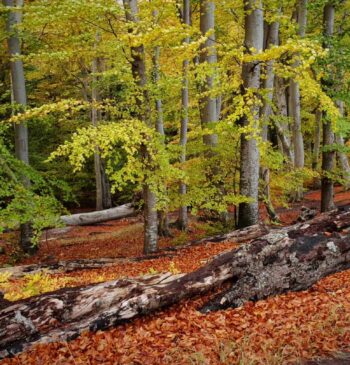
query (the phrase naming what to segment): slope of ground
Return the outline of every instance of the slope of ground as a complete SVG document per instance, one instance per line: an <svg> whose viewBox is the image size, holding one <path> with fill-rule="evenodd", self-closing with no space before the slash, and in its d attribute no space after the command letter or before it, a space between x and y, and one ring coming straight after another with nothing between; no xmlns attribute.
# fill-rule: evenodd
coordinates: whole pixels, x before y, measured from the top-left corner
<svg viewBox="0 0 350 365"><path fill-rule="evenodd" d="M349 350L350 344L350 270L327 277L308 291L288 294L246 305L241 308L222 311L203 315L196 310L207 298L198 298L159 312L152 316L140 318L111 330L95 333L87 333L68 343L56 343L36 346L29 351L13 358L0 361L0 365L27 364L73 365L118 364L133 365L198 364L222 365L295 364L302 360ZM25 262L38 262L48 260L47 255L54 255L61 259L111 256L117 250L113 257L140 255L142 248L142 229L138 220L134 218L100 226L86 227L77 227L59 237L49 237L41 248L37 257ZM135 276L149 272L174 271L189 272L204 264L211 257L225 250L235 247L234 241L190 247L182 250L180 255L138 262L122 262L105 269L80 271L65 275L50 275L51 280L61 280L60 285L77 285L127 276ZM296 219L300 213L300 204L296 204L291 211L279 210L280 215L287 224ZM311 207L319 205L319 192L312 192L307 195L303 204ZM350 202L350 194L337 191L336 199L341 206ZM19 291L27 284L23 281L14 281L12 287ZM204 234L197 227L190 238ZM161 243L162 247L169 246L170 240L165 238ZM177 236L179 243L189 237Z"/></svg>

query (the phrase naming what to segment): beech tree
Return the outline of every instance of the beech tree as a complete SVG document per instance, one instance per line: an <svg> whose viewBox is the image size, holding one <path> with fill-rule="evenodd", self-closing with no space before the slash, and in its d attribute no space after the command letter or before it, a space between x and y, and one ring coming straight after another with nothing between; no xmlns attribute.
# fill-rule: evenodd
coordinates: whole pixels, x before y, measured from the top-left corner
<svg viewBox="0 0 350 365"><path fill-rule="evenodd" d="M182 66L183 70L181 96L181 114L180 137L180 142L181 150L180 159L181 163L185 163L186 159L186 150L189 115L189 75L188 77L189 69L189 60L185 59ZM188 208L185 204L181 204L179 211L178 223L181 230L187 230L188 224ZM190 15L191 17L191 9L190 0L183 0L182 11L182 23L188 28L191 24ZM185 196L187 191L186 183L182 182L181 181L179 190L180 194L180 198ZM184 44L189 44L190 40L189 36L184 38Z"/></svg>
<svg viewBox="0 0 350 365"><path fill-rule="evenodd" d="M96 210L100 210L107 209L112 207L112 202L111 198L110 185L105 170L104 162L99 153L98 149L97 147L94 156L94 167L95 171L96 191ZM92 62L91 73L92 71L91 88L91 100L92 104L91 113L91 119L93 126L97 126L99 122L100 118L100 111L96 108L95 104L101 100L100 95L97 84L99 78L97 75L102 72L102 61L99 57L95 57ZM100 36L98 32L96 35L96 43L98 44L100 41Z"/></svg>
<svg viewBox="0 0 350 365"><path fill-rule="evenodd" d="M135 82L139 89L141 96L138 96L137 103L139 108L138 115L141 120L150 127L152 127L152 122L149 103L150 103L149 93L147 89L147 77L146 70L145 53L143 44L131 47L132 67L132 72ZM146 254L156 252L158 248L158 220L156 204L156 195L152 188L147 182L147 176L145 176L145 180L143 187L144 211L145 226L144 229L144 251ZM131 30L139 21L137 0L123 0L124 8L125 8L126 20L131 23ZM142 152L143 158L146 163L150 158L145 145Z"/></svg>
<svg viewBox="0 0 350 365"><path fill-rule="evenodd" d="M21 54L21 41L18 34L18 25L20 25L22 17L23 0L3 0L3 5L9 9L6 29L8 33L7 44L10 57L10 67L11 77L12 95L15 109L19 105L22 110L27 106L27 100L26 85L24 71L23 62L19 57ZM23 121L15 125L15 153L17 158L25 164L29 164L28 135L28 130L26 122ZM36 250L36 249L31 240L33 234L30 222L21 224L20 231L20 243L24 252L30 253ZM24 185L29 186L30 184L29 178L25 177L23 181Z"/></svg>
<svg viewBox="0 0 350 365"><path fill-rule="evenodd" d="M240 204L239 209L239 218L238 223L240 227L244 227L258 223L259 218L258 201L259 169L259 152L255 133L259 127L259 108L258 103L253 101L250 108L250 114L242 116L242 127L248 127L250 132L242 133L241 140L241 147L240 151L241 155L240 166L240 193L245 196L251 199L249 203L245 202ZM261 52L263 48L263 35L264 23L262 5L261 1L250 0L245 5L245 53L248 54ZM260 86L260 65L258 61L243 63L242 73L243 85L246 95L254 98Z"/></svg>
<svg viewBox="0 0 350 365"><path fill-rule="evenodd" d="M332 130L332 124L328 116L325 116L323 126L323 142L322 165L321 196L321 211L324 212L334 209L334 184L331 176L334 171L335 151L331 149L334 142L334 133ZM324 6L324 18L323 16L324 28L325 46L330 44L329 41L334 32L334 27L335 7L331 1Z"/></svg>
<svg viewBox="0 0 350 365"><path fill-rule="evenodd" d="M217 98L212 95L214 84L214 67L217 62L217 58L215 40L215 5L214 1L202 0L200 2L200 30L202 35L206 37L206 41L202 44L200 55L200 63L206 65L208 69L206 79L202 88L201 87L200 108L200 114L201 122L204 128L213 128L213 123L217 122ZM214 147L218 144L218 137L216 133L211 133L204 136L203 139L204 143L209 146Z"/></svg>
<svg viewBox="0 0 350 365"><path fill-rule="evenodd" d="M302 131L301 126L301 110L300 87L299 83L294 81L295 80L290 80L290 86L289 90L290 96L290 107L289 111L291 116L293 120L293 135L294 157L294 168L303 168L305 159L304 154L304 144ZM296 17L298 28L298 34L301 38L305 37L306 28L307 24L307 0L299 0L297 4ZM299 200L301 199L303 193L300 187L296 193L296 199ZM296 62L295 66L296 68L300 62Z"/></svg>

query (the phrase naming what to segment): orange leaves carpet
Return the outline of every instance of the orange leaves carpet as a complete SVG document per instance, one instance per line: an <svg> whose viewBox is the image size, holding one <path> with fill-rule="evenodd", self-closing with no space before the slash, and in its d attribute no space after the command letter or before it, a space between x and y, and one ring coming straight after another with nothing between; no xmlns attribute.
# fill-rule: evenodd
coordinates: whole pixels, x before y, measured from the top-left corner
<svg viewBox="0 0 350 365"><path fill-rule="evenodd" d="M255 303L248 303L244 307L206 314L202 314L196 310L209 296L186 301L167 309L106 331L94 333L86 333L71 342L38 345L13 358L0 361L1 365L25 364L30 365L95 365L99 364L114 365L261 365L297 364L304 360L350 350L350 270L323 279L307 291L282 295ZM123 256L137 256L141 254L139 222L135 221L132 225L127 221L111 222L109 226L76 228L61 237L46 241L35 259L27 260L26 263L49 260L48 256L61 259L100 257ZM159 272L169 270L170 265L182 272L189 272L201 266L211 257L223 251L235 247L235 242L224 242L219 244L208 244L183 249L181 254L172 258L165 257L147 261L128 263L120 263L107 269L76 272L68 275L79 277L79 283L83 284L91 282L96 275L101 274L104 278L109 279L126 276L137 276L155 270ZM338 191L337 198L339 202L346 203L350 202L350 195ZM314 204L320 197L313 193L307 196L307 206ZM286 221L291 218L291 214L297 215L296 206L293 212L286 213ZM169 246L169 241L162 240L162 247ZM193 239L199 231L193 233ZM128 225L135 227L129 230ZM89 251L97 246L97 250Z"/></svg>

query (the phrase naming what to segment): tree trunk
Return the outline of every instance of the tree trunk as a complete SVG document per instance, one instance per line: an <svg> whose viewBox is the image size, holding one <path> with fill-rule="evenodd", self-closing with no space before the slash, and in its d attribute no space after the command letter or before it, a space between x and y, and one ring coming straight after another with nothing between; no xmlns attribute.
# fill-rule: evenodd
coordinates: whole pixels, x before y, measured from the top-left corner
<svg viewBox="0 0 350 365"><path fill-rule="evenodd" d="M301 109L300 88L299 83L294 81L295 80L290 80L289 94L290 100L290 108L289 113L293 120L293 134L294 156L294 164L295 168L304 168L305 159L304 154L304 147L303 136L301 128ZM299 0L297 9L297 13L298 33L301 38L305 37L306 28L307 20L307 0ZM295 200L301 200L303 196L303 190L301 186L295 193ZM298 67L299 63L295 63L295 67Z"/></svg>
<svg viewBox="0 0 350 365"><path fill-rule="evenodd" d="M274 117L274 124L276 128L276 132L281 145L282 153L289 159L290 163L294 164L294 157L289 136L289 131L287 126L286 126L288 114L286 88L283 78L277 76L275 79L275 100L277 111L276 115Z"/></svg>
<svg viewBox="0 0 350 365"><path fill-rule="evenodd" d="M314 139L313 152L312 169L317 171L319 164L320 144L321 140L322 120L322 111L319 109L317 109L315 117L315 124Z"/></svg>
<svg viewBox="0 0 350 365"><path fill-rule="evenodd" d="M147 88L147 80L145 56L144 45L138 45L140 46L131 47L132 67L132 73L136 84L142 93L142 98L137 98L139 118L145 122L150 127L152 127L151 113L150 108L150 100ZM144 219L145 223L144 234L144 252L147 254L155 252L158 250L158 219L156 205L157 200L155 192L150 187L147 182L147 176L145 176L145 180L143 188L144 210ZM123 0L125 11L126 19L131 25L130 31L132 31L133 24L139 23L138 13L138 7L137 0ZM144 146L141 151L143 158L146 162L151 158L147 151L146 146Z"/></svg>
<svg viewBox="0 0 350 365"><path fill-rule="evenodd" d="M272 113L272 109L273 91L275 75L273 70L274 60L271 60L266 63L265 78L262 84L263 89L267 91L267 95L265 97L261 111L261 116L263 121L262 130L262 139L265 143L269 141L269 125ZM262 191L263 199L269 216L272 221L279 221L278 217L275 211L271 200L270 187L270 170L262 165L260 172L261 178L263 180L264 184ZM266 24L267 32L267 37L264 48L267 49L274 45L278 45L279 27L279 22L273 22L270 24Z"/></svg>
<svg viewBox="0 0 350 365"><path fill-rule="evenodd" d="M187 134L189 118L188 114L189 104L189 83L188 78L189 64L189 60L185 59L183 62L183 75L182 79L181 102L181 115L180 138L180 144L181 148L180 161L183 165L186 161L186 156ZM188 209L187 205L182 203L179 209L178 225L180 229L186 231L188 227ZM182 23L189 27L191 23L190 14L191 16L190 0L183 0ZM185 183L181 181L179 191L181 200L184 198L187 192L187 187ZM190 38L186 37L183 41L185 45L190 43Z"/></svg>
<svg viewBox="0 0 350 365"><path fill-rule="evenodd" d="M125 204L120 206L112 208L105 210L92 212L61 216L60 220L67 225L75 226L78 225L90 225L103 222L110 220L118 219L128 217L136 214L136 210L132 206L131 204Z"/></svg>
<svg viewBox="0 0 350 365"><path fill-rule="evenodd" d="M213 1L205 0L200 0L200 30L202 35L208 37L207 39L201 48L200 59L200 63L206 63L210 67L214 67L217 62L216 46L215 41L215 5ZM209 70L211 75L207 75L205 84L201 90L202 95L200 99L200 117L203 127L213 127L212 123L217 122L217 98L210 94L214 86L214 78L212 75L212 70ZM218 135L214 133L203 136L203 140L205 144L212 147L216 146L218 142Z"/></svg>
<svg viewBox="0 0 350 365"><path fill-rule="evenodd" d="M110 186L105 170L105 166L101 158L97 147L94 156L94 168L95 172L96 194L96 211L112 208L112 204ZM95 103L100 101L100 97L98 88L96 84L98 80L97 73L101 72L100 59L95 57L92 62L91 98L92 103L91 112L91 121L93 126L97 126L99 122L99 112L94 104ZM98 34L96 36L96 43L100 43L100 38Z"/></svg>
<svg viewBox="0 0 350 365"><path fill-rule="evenodd" d="M342 171L342 176L345 182L344 185L346 189L350 189L350 167L348 157L346 153L339 151L341 152L337 152L337 158L339 162L340 167ZM341 147L345 148L344 137L340 134L336 134L335 137L335 143ZM341 117L342 116L343 118L344 114L344 102L342 101L338 101L337 103Z"/></svg>
<svg viewBox="0 0 350 365"><path fill-rule="evenodd" d="M258 223L259 218L258 199L259 165L259 153L256 138L252 132L248 134L244 133L241 135L240 168L240 194L252 199L253 202L240 204L239 210L238 226L244 227ZM264 28L262 4L262 1L249 0L245 5L245 44L246 52L250 53L253 47L257 53L263 50L263 32ZM258 90L260 85L260 63L256 61L254 62L247 62L243 64L242 75L244 89ZM258 129L259 115L259 107L257 103L253 101L253 105L250 108L251 118L244 116L242 122L243 126L252 128L254 130ZM254 120L251 126L250 120Z"/></svg>
<svg viewBox="0 0 350 365"><path fill-rule="evenodd" d="M10 57L10 65L11 81L13 102L22 107L25 108L27 104L27 99L26 86L23 63L22 59L18 58L21 54L21 42L18 35L17 26L22 22L22 10L11 10L8 14L6 25L6 29L9 34L7 40L8 50ZM28 131L26 122L22 122L14 125L15 135L15 153L17 158L25 164L29 164L28 135ZM32 244L31 240L33 236L33 231L31 223L27 223L21 224L20 231L20 245L24 252L32 254L37 250L37 247ZM23 7L23 0L3 0L3 5L6 7ZM30 181L28 178L24 178L23 183L25 187L30 187ZM17 59L12 58L17 57Z"/></svg>
<svg viewBox="0 0 350 365"><path fill-rule="evenodd" d="M322 156L322 169L321 192L321 212L326 212L334 209L334 187L333 180L331 175L334 169L334 163L335 151L323 151ZM334 134L332 130L331 122L326 121L323 126L323 147L331 147L334 142Z"/></svg>
<svg viewBox="0 0 350 365"><path fill-rule="evenodd" d="M155 102L156 116L155 130L162 136L165 137L164 125L163 118L162 99L160 97L160 93L158 89L159 88L160 70L159 60L160 56L160 46L157 45L153 50L152 60L153 68L153 80L152 80L156 90L156 98ZM158 212L158 235L160 236L167 237L171 236L169 225L168 213L166 207L164 209ZM155 24L157 21L158 11L154 9L152 13ZM165 143L165 138L163 138L163 143Z"/></svg>
<svg viewBox="0 0 350 365"><path fill-rule="evenodd" d="M350 213L331 212L318 217L308 223L302 223L289 227L272 231L249 244L244 244L240 248L217 256L209 263L192 273L173 275L168 273L134 279L123 279L81 287L64 289L12 303L2 300L3 308L0 312L0 356L4 357L23 350L33 343L68 340L74 338L85 330L95 331L107 328L135 317L174 304L182 299L205 293L221 286L225 281L233 286L203 307L204 311L232 306L237 307L248 301L254 301L289 291L297 291L307 289L324 276L350 268Z"/></svg>
<svg viewBox="0 0 350 365"><path fill-rule="evenodd" d="M321 211L324 212L334 209L334 187L333 180L331 175L334 171L334 166L335 154L334 150L323 150L322 157L322 169L321 192ZM324 46L327 46L329 38L333 36L334 29L334 25L335 9L333 3L325 4L324 11L324 19L323 17L324 25L324 35L325 39ZM330 118L325 118L323 129L323 147L329 149L334 142L334 134L332 130L332 124Z"/></svg>

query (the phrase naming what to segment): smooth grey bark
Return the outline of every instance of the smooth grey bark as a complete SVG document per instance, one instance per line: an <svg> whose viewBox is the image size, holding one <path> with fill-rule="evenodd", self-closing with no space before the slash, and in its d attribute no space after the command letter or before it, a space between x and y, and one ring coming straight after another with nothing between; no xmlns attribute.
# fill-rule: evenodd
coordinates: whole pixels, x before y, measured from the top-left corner
<svg viewBox="0 0 350 365"><path fill-rule="evenodd" d="M265 143L269 140L268 135L269 125L272 113L273 89L275 76L273 68L274 60L269 60L266 65L265 70L265 77L262 84L263 89L267 92L263 101L263 105L261 109L262 127L262 139ZM277 221L279 220L272 203L270 191L270 172L268 168L262 166L260 171L261 177L264 183L263 190L262 188L263 200L269 216L272 221ZM275 45L278 45L279 37L279 22L273 22L270 24L266 24L265 29L267 33L264 48L265 50Z"/></svg>
<svg viewBox="0 0 350 365"><path fill-rule="evenodd" d="M135 82L142 94L142 98L138 98L137 100L139 111L139 118L145 122L149 127L153 127L150 109L150 100L147 88L147 80L145 56L144 46L142 45L131 47L132 67L132 72ZM145 223L144 234L144 253L147 254L155 252L158 250L158 218L156 206L157 201L155 192L150 187L147 183L147 175L146 180L143 186L144 212L144 219ZM137 0L123 0L124 7L125 11L126 19L131 25L131 29L135 24L139 23ZM143 146L141 153L146 163L150 160L150 157L145 146Z"/></svg>
<svg viewBox="0 0 350 365"><path fill-rule="evenodd" d="M322 156L322 168L321 191L321 212L324 212L332 210L335 208L334 199L334 186L331 174L334 169L335 151L323 151ZM334 135L330 121L326 121L323 125L323 147L330 147L334 142Z"/></svg>
<svg viewBox="0 0 350 365"><path fill-rule="evenodd" d="M291 145L291 141L289 136L289 132L287 123L288 115L287 99L286 92L286 86L283 78L277 76L275 79L275 87L274 89L275 93L276 113L274 117L274 123L276 130L277 135L281 146L281 152L289 159L290 163L294 164L294 156Z"/></svg>
<svg viewBox="0 0 350 365"><path fill-rule="evenodd" d="M323 139L322 166L321 193L321 211L324 212L332 210L335 206L334 201L334 184L331 175L334 171L335 159L335 154L334 150L329 150L329 148L335 141L332 129L332 124L330 118L324 118L323 131ZM324 46L327 46L328 39L333 36L334 28L335 7L332 2L325 4L323 21L324 27L323 31L325 39ZM324 149L328 148L328 150Z"/></svg>
<svg viewBox="0 0 350 365"><path fill-rule="evenodd" d="M346 153L340 151L338 152L337 153L337 157L340 167L342 171L342 176L345 181L344 185L346 189L350 189L350 167L348 158ZM335 134L335 143L340 146L340 148L345 147L344 137L340 134ZM344 116L344 102L339 100L337 103L339 110L341 116Z"/></svg>
<svg viewBox="0 0 350 365"><path fill-rule="evenodd" d="M262 137L265 142L268 138L268 124L270 120L272 113L272 109L273 91L275 80L275 76L273 68L274 60L269 60L266 64L265 73L265 77L262 84L263 89L267 92L261 110L261 115L263 119L262 132ZM279 22L273 22L267 25L267 37L264 48L267 49L271 48L273 46L278 45L279 39Z"/></svg>
<svg viewBox="0 0 350 365"><path fill-rule="evenodd" d="M155 128L158 133L164 137L165 137L163 114L162 101L157 90L157 94L155 102L156 118ZM153 71L153 83L156 89L158 89L159 85L160 75L160 67L159 63L160 53L160 46L154 46L152 57ZM158 234L161 236L171 236L169 228L169 222L168 215L166 210L161 210L163 211L158 211ZM157 18L159 13L158 10L153 10L152 15L155 22L157 22ZM162 143L165 143L164 138Z"/></svg>
<svg viewBox="0 0 350 365"><path fill-rule="evenodd" d="M136 210L132 206L132 204L125 204L120 206L104 210L96 211L92 212L75 214L71 215L65 215L60 217L60 220L67 225L89 225L103 222L116 219L128 217L136 214Z"/></svg>
<svg viewBox="0 0 350 365"><path fill-rule="evenodd" d="M256 139L253 133L243 133L241 137L240 162L240 194L254 200L248 203L241 203L239 207L238 224L240 227L244 227L256 224L259 218L258 196L259 174L259 152ZM264 26L262 5L261 1L250 0L245 3L245 52L250 53L253 47L257 53L263 49L263 36ZM260 86L260 65L258 61L244 63L242 69L243 86L245 90L249 89L258 90ZM243 126L250 126L254 130L258 129L259 117L259 107L256 102L249 108L254 125L250 125L249 119L246 115L242 119Z"/></svg>
<svg viewBox="0 0 350 365"><path fill-rule="evenodd" d="M180 161L183 165L186 161L186 153L187 137L189 117L189 82L188 78L189 66L190 61L186 58L183 62L182 68L183 72L182 77L181 102L181 115L180 138L180 144L181 148ZM188 208L184 203L179 207L178 225L181 230L187 230L188 224ZM182 23L187 26L191 26L191 9L190 0L183 0L182 19ZM181 181L179 191L180 195L180 199L186 195L187 191L187 187L185 183ZM183 42L185 44L190 44L190 38L186 37Z"/></svg>
<svg viewBox="0 0 350 365"><path fill-rule="evenodd" d="M315 124L314 137L313 154L312 165L312 169L317 170L319 165L320 146L321 142L322 119L322 111L318 108L315 115Z"/></svg>
<svg viewBox="0 0 350 365"><path fill-rule="evenodd" d="M293 120L293 134L294 156L294 164L295 168L303 168L305 163L304 148L304 144L302 132L301 127L301 110L300 87L299 83L293 80L290 80L289 94L290 100L289 99L290 107L289 113ZM298 0L297 11L298 34L302 39L305 35L307 20L307 0ZM300 200L303 195L302 187L300 187L296 193L295 199ZM297 61L294 67L297 67L299 63Z"/></svg>
<svg viewBox="0 0 350 365"><path fill-rule="evenodd" d="M154 47L153 52L152 58L153 70L153 82L156 88L158 88L159 81L160 77L160 68L159 64L160 52L160 46L158 45ZM155 101L156 115L156 129L160 134L164 136L165 135L164 130L163 116L162 101L158 93ZM152 15L153 15L154 20L157 21L158 14L158 10L154 10Z"/></svg>
<svg viewBox="0 0 350 365"><path fill-rule="evenodd" d="M204 64L205 63L210 67L215 67L217 60L215 33L215 5L213 1L205 0L200 0L200 31L203 36L208 36L205 42L201 47L200 59L200 63ZM211 74L207 75L205 85L202 86L201 93L203 94L200 99L200 116L203 127L211 127L213 123L217 122L217 98L210 95L210 93L214 86L214 82L213 69L210 69ZM218 142L218 137L216 133L203 136L203 141L207 146L215 147ZM210 32L209 37L207 32Z"/></svg>
<svg viewBox="0 0 350 365"><path fill-rule="evenodd" d="M9 34L7 38L7 44L10 57L10 67L12 94L13 102L23 107L24 108L27 104L27 99L26 86L23 63L22 59L18 58L14 58L21 55L21 42L17 30L17 26L22 22L22 9L18 10L13 9L8 14L6 25L6 29ZM15 131L15 154L17 158L25 164L29 164L28 134L28 130L26 122L15 123L14 129ZM24 252L29 253L34 253L37 248L33 246L31 241L33 234L31 223L29 222L20 225L20 245ZM15 7L23 8L23 0L3 0L3 5L10 8ZM30 187L30 179L24 178L23 183L26 187Z"/></svg>
<svg viewBox="0 0 350 365"><path fill-rule="evenodd" d="M96 209L97 211L110 208L112 207L112 202L110 189L110 185L106 174L105 169L104 161L102 160L97 147L94 154L95 186L96 184ZM91 98L92 103L91 114L91 121L94 127L98 125L100 118L99 112L94 104L100 100L100 96L98 88L96 84L98 80L97 73L101 72L101 59L95 57L92 62ZM99 42L99 35L97 34L96 38L96 42Z"/></svg>

